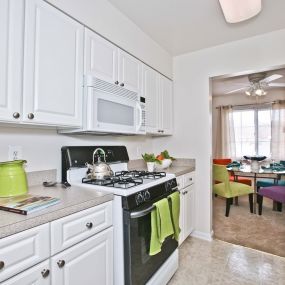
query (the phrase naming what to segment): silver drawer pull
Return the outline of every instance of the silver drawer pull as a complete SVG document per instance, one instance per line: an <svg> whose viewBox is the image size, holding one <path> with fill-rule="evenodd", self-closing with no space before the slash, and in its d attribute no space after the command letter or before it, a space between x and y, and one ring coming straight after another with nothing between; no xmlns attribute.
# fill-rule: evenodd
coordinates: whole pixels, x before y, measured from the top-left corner
<svg viewBox="0 0 285 285"><path fill-rule="evenodd" d="M2 270L3 269L5 265L4 261L0 261L0 270Z"/></svg>
<svg viewBox="0 0 285 285"><path fill-rule="evenodd" d="M189 181L192 181L192 178L189 178Z"/></svg>
<svg viewBox="0 0 285 285"><path fill-rule="evenodd" d="M65 261L63 260L59 260L57 263L58 267L60 268L64 267L65 263Z"/></svg>
<svg viewBox="0 0 285 285"><path fill-rule="evenodd" d="M90 222L86 224L86 226L88 229L92 229L93 225L93 224L94 223Z"/></svg>
<svg viewBox="0 0 285 285"><path fill-rule="evenodd" d="M49 276L50 270L48 269L43 269L41 272L43 278L47 278Z"/></svg>

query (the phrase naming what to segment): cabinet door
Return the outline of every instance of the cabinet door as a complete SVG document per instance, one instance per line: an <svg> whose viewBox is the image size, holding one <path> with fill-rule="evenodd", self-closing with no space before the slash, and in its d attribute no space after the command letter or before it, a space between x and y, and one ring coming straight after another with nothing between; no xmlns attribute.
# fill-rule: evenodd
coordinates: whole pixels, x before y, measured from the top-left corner
<svg viewBox="0 0 285 285"><path fill-rule="evenodd" d="M172 82L168 79L163 76L160 76L160 127L164 135L171 135L173 131L173 109Z"/></svg>
<svg viewBox="0 0 285 285"><path fill-rule="evenodd" d="M24 1L14 0L0 0L0 32L1 36L0 47L0 120L7 121L16 121L20 119L21 111L21 104L22 88L21 90L22 82L22 70L23 36L23 32L22 30L24 18ZM15 119L13 116L14 113Z"/></svg>
<svg viewBox="0 0 285 285"><path fill-rule="evenodd" d="M113 284L113 228L111 227L64 251L56 255L51 258L52 278L52 284L71 285L75 285L82 284L87 285L100 284L109 285Z"/></svg>
<svg viewBox="0 0 285 285"><path fill-rule="evenodd" d="M186 187L184 190L185 195L184 196L184 230L185 238L187 238L193 230L194 228L194 183L193 185Z"/></svg>
<svg viewBox="0 0 285 285"><path fill-rule="evenodd" d="M131 91L133 91L139 94L141 93L142 68L142 63L132 56L128 54L121 50L120 49L118 53L119 65L119 75L118 73L119 82L120 86L121 86Z"/></svg>
<svg viewBox="0 0 285 285"><path fill-rule="evenodd" d="M118 72L117 68L118 58L118 48L114 45L87 28L85 28L85 73L87 76L90 75L111 83L114 83L118 81Z"/></svg>
<svg viewBox="0 0 285 285"><path fill-rule="evenodd" d="M83 67L83 42L84 30L83 26L52 6L41 0L27 0L25 14L25 33L24 56L23 109L23 120L30 123L36 123L60 126L81 126L82 122Z"/></svg>
<svg viewBox="0 0 285 285"><path fill-rule="evenodd" d="M49 285L51 284L49 259L43 262L29 269L28 269L21 273L13 277L2 283L0 284L5 285L32 285L30 284L37 285Z"/></svg>
<svg viewBox="0 0 285 285"><path fill-rule="evenodd" d="M159 75L157 72L150 68L144 65L143 70L143 96L145 97L146 101L146 125L147 133L156 134L160 133L159 132L159 114L158 110L159 106Z"/></svg>

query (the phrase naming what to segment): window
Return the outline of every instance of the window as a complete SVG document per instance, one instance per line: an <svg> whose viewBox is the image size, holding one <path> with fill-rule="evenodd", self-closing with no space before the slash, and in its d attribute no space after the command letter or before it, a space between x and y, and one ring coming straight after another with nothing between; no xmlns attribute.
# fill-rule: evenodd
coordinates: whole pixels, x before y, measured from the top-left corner
<svg viewBox="0 0 285 285"><path fill-rule="evenodd" d="M268 157L272 156L270 148L271 144L271 108L269 107L247 108L243 107L242 109L234 108L233 113L234 135L236 150L236 156L241 157L244 155L264 155Z"/></svg>

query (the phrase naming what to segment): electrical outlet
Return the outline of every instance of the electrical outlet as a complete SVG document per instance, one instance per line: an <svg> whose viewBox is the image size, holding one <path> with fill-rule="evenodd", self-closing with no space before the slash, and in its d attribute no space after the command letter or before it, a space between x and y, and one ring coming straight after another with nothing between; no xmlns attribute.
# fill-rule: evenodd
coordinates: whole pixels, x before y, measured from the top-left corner
<svg viewBox="0 0 285 285"><path fill-rule="evenodd" d="M10 161L14 160L18 160L22 159L23 155L23 151L22 146L14 146L10 145L9 148L8 152L8 156Z"/></svg>

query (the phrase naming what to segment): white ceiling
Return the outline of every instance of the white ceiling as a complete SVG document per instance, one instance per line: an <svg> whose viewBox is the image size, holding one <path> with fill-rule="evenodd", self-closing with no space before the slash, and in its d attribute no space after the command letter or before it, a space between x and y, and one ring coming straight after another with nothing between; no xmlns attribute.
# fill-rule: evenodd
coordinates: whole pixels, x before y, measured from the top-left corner
<svg viewBox="0 0 285 285"><path fill-rule="evenodd" d="M227 95L226 93L235 89L241 88L244 87L249 86L248 74L245 74L245 75L216 79L213 80L212 88L212 92L213 96ZM285 68L282 69L266 71L267 75L267 77L274 74L278 74L284 76L281 78L273 81L271 82L278 83L285 83ZM275 87L268 87L266 89L268 90L273 89L280 89L285 90L285 88ZM244 95L244 91L239 91L241 92L233 93L234 94L240 94ZM285 94L284 92L284 96L285 98Z"/></svg>
<svg viewBox="0 0 285 285"><path fill-rule="evenodd" d="M230 24L226 23L219 4L219 0L118 0L108 0L136 24L146 33L172 55L177 55L245 38L285 28L285 0L263 0L263 9L260 14L253 18L244 22L236 24ZM243 2L248 0L239 0Z"/></svg>

